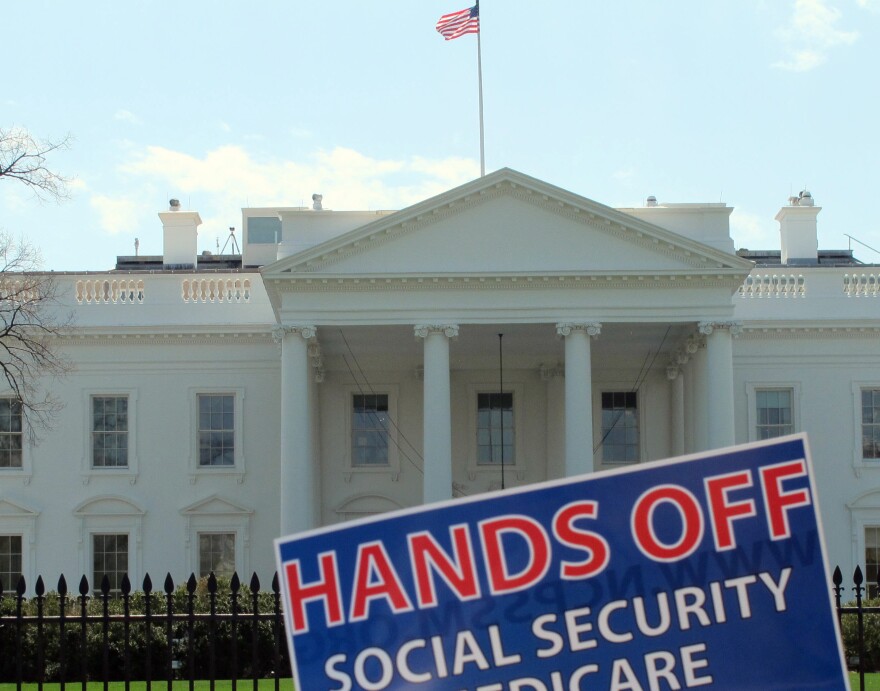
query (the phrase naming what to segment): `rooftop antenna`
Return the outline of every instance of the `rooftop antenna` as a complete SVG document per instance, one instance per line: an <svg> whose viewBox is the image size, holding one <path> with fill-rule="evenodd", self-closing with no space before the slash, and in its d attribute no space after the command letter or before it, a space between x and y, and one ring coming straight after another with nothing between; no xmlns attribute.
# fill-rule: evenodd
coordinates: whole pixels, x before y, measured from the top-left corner
<svg viewBox="0 0 880 691"><path fill-rule="evenodd" d="M229 227L229 235L222 249L218 254L224 254L226 250L227 246L229 246L230 242L232 243L231 249L233 254L241 254L240 248L235 237L235 227ZM219 239L218 242L219 245Z"/></svg>

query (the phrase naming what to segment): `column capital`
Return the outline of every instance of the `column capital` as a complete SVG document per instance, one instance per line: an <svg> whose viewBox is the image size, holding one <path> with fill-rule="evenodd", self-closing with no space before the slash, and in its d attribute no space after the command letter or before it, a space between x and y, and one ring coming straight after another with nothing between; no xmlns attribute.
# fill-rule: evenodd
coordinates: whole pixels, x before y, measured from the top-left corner
<svg viewBox="0 0 880 691"><path fill-rule="evenodd" d="M668 380L673 381L677 379L680 373L680 369L679 365L675 364L669 364L666 369L666 375Z"/></svg>
<svg viewBox="0 0 880 691"><path fill-rule="evenodd" d="M285 334L298 334L306 341L316 338L317 328L313 325L278 324L272 328L272 336L276 343L281 343Z"/></svg>
<svg viewBox="0 0 880 691"><path fill-rule="evenodd" d="M698 322L698 329L701 334L709 336L716 330L728 330L732 336L737 336L742 332L743 326L742 321L730 320L707 320Z"/></svg>
<svg viewBox="0 0 880 691"><path fill-rule="evenodd" d="M414 333L416 338L425 338L432 333L441 333L451 339L457 337L459 333L459 324L420 324L414 326Z"/></svg>
<svg viewBox="0 0 880 691"><path fill-rule="evenodd" d="M597 321L589 321L587 322L562 322L556 324L557 335L561 337L565 337L576 331L583 331L592 338L596 338L600 335L602 324Z"/></svg>

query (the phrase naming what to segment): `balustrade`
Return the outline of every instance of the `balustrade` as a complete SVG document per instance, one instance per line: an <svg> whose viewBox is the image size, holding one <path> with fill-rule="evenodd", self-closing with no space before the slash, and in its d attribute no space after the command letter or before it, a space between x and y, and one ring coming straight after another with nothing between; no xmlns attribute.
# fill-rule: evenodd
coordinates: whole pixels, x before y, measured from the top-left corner
<svg viewBox="0 0 880 691"><path fill-rule="evenodd" d="M802 298L806 296L806 282L803 275L785 274L750 274L739 290L741 298Z"/></svg>
<svg viewBox="0 0 880 691"><path fill-rule="evenodd" d="M843 281L843 292L848 297L877 297L880 292L880 275L874 274L844 274Z"/></svg>
<svg viewBox="0 0 880 691"><path fill-rule="evenodd" d="M81 279L76 282L76 301L80 304L143 304L145 297L145 288L144 281L140 279L119 279L97 278L95 279Z"/></svg>
<svg viewBox="0 0 880 691"><path fill-rule="evenodd" d="M249 303L251 296L251 279L237 277L233 278L213 278L203 278L183 279L182 284L182 300L187 303L204 303L208 302L229 303Z"/></svg>

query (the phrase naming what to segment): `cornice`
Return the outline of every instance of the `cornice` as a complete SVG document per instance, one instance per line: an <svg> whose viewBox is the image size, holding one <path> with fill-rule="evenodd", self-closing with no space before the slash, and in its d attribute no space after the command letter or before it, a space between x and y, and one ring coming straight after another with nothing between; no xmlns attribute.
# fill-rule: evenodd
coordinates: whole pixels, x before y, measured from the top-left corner
<svg viewBox="0 0 880 691"><path fill-rule="evenodd" d="M655 253L672 257L695 268L709 271L721 269L733 270L744 277L752 267L737 267L744 261L737 257L718 251L638 218L627 216L623 213L560 190L541 191L521 182L504 179L490 186L468 192L463 190L460 196L434 199L350 232L311 251L304 252L300 259L274 275L291 275L316 273L340 261L379 247L392 240L503 196L508 196L533 205L545 211L599 230Z"/></svg>
<svg viewBox="0 0 880 691"><path fill-rule="evenodd" d="M793 339L808 336L812 338L868 338L875 339L880 338L880 326L870 326L872 327L849 325L826 326L808 325L801 326L789 325L784 326L752 325L745 324L738 340L764 340L768 338L779 339Z"/></svg>
<svg viewBox="0 0 880 691"><path fill-rule="evenodd" d="M626 274L564 274L477 276L313 276L306 274L292 274L288 277L265 279L280 293L421 291L428 290L533 290L590 288L595 289L671 289L724 288L732 291L738 289L742 283L742 274L738 271L725 269L705 273L683 274L660 274L653 272Z"/></svg>
<svg viewBox="0 0 880 691"><path fill-rule="evenodd" d="M272 344L272 333L268 330L245 333L239 332L216 332L212 333L200 332L154 333L114 333L94 331L83 332L75 330L58 338L66 346L85 345L118 345L123 343L133 345L215 345L219 344L238 345Z"/></svg>

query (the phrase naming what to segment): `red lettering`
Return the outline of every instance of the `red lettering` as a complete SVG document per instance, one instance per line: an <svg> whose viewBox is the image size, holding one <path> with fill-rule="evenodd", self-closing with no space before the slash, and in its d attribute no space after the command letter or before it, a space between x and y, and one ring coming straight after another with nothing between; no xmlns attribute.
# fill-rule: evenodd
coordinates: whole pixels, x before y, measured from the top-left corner
<svg viewBox="0 0 880 691"><path fill-rule="evenodd" d="M680 560L692 554L698 547L704 532L703 515L697 500L689 491L677 485L662 485L650 489L641 495L634 506L631 518L631 528L636 544L643 554L656 561L666 562ZM679 513L682 523L682 530L678 540L670 544L662 543L654 529L654 513L658 506L665 503L672 505Z"/></svg>
<svg viewBox="0 0 880 691"><path fill-rule="evenodd" d="M350 617L350 622L367 619L370 601L376 599L386 599L394 612L398 613L411 610L412 606L405 592L398 576L384 547L381 542L370 542L359 546L354 578Z"/></svg>
<svg viewBox="0 0 880 691"><path fill-rule="evenodd" d="M327 627L344 623L341 601L341 597L335 551L319 554L319 560L321 576L319 580L306 584L301 583L300 560L295 560L285 565L288 596L291 611L292 635L308 631L308 621L305 609L305 603L318 600L323 601Z"/></svg>
<svg viewBox="0 0 880 691"><path fill-rule="evenodd" d="M728 493L736 489L753 487L751 472L747 470L706 478L705 484L716 549L720 551L736 548L736 540L732 528L732 520L756 516L755 502L751 499L747 499L740 501L729 501Z"/></svg>
<svg viewBox="0 0 880 691"><path fill-rule="evenodd" d="M560 577L569 580L589 578L602 572L606 567L610 558L610 549L607 541L597 533L579 528L574 524L581 518L598 518L598 501L580 501L571 503L561 508L554 517L553 522L554 534L560 542L566 546L587 552L589 557L579 562L560 560Z"/></svg>
<svg viewBox="0 0 880 691"><path fill-rule="evenodd" d="M503 594L527 588L535 584L546 574L550 564L550 545L548 536L540 524L529 517L518 515L509 515L483 521L479 525L491 591L494 594ZM507 556L503 543L505 535L517 536L523 540L528 553L528 563L516 575L510 572Z"/></svg>
<svg viewBox="0 0 880 691"><path fill-rule="evenodd" d="M470 536L466 525L458 525L450 528L453 545L454 560L443 550L430 533L424 532L408 535L410 555L416 586L417 601L420 607L429 607L438 604L434 580L431 573L438 573L459 599L463 601L478 597L480 593Z"/></svg>
<svg viewBox="0 0 880 691"><path fill-rule="evenodd" d="M806 476L806 464L804 458L760 468L762 487L771 539L777 540L790 537L790 529L788 519L788 511L793 508L811 505L810 493L806 487L786 492L782 487L782 482L788 479Z"/></svg>

